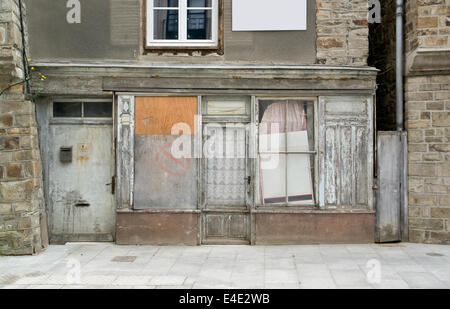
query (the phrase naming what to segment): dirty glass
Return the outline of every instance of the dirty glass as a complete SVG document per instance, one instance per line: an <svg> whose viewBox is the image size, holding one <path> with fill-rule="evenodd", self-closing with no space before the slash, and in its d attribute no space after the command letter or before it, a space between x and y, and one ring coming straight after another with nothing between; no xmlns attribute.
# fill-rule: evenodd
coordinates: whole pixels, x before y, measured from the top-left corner
<svg viewBox="0 0 450 309"><path fill-rule="evenodd" d="M293 205L314 204L313 182L315 157L314 152L314 135L313 102L298 100L265 100L259 102L259 196L263 204L272 204L285 203Z"/></svg>
<svg viewBox="0 0 450 309"><path fill-rule="evenodd" d="M82 103L80 102L54 102L53 105L53 117L81 117L82 115Z"/></svg>
<svg viewBox="0 0 450 309"><path fill-rule="evenodd" d="M112 116L112 106L111 102L85 102L84 105L84 117L93 118L111 118Z"/></svg>
<svg viewBox="0 0 450 309"><path fill-rule="evenodd" d="M178 0L154 0L154 7L178 7Z"/></svg>
<svg viewBox="0 0 450 309"><path fill-rule="evenodd" d="M156 40L174 40L178 39L178 24L179 26L178 19L179 17L178 10L162 10L158 9L154 11L154 28L153 38Z"/></svg>
<svg viewBox="0 0 450 309"><path fill-rule="evenodd" d="M191 40L212 40L212 10L194 10L188 9L187 16L187 38Z"/></svg>
<svg viewBox="0 0 450 309"><path fill-rule="evenodd" d="M245 181L246 177L246 137L245 126L241 125L231 126L225 126L218 124L211 124L206 126L205 131L205 137L206 175L206 201L208 205L225 206L240 206L245 205L246 189Z"/></svg>
<svg viewBox="0 0 450 309"><path fill-rule="evenodd" d="M188 0L188 7L211 7L212 5L212 0Z"/></svg>

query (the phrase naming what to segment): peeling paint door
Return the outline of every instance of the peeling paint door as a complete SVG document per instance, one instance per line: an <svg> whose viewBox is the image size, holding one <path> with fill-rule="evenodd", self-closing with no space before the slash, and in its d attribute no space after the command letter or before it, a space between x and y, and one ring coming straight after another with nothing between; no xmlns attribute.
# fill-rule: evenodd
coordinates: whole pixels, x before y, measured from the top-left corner
<svg viewBox="0 0 450 309"><path fill-rule="evenodd" d="M203 244L248 244L250 231L249 200L251 194L250 183L251 183L248 154L248 134L245 123L228 126L217 124L209 124L204 127L204 147L212 149L212 153L206 151L204 180L205 196L205 206L203 210Z"/></svg>
<svg viewBox="0 0 450 309"><path fill-rule="evenodd" d="M51 124L50 129L50 148L49 181L50 221L51 237L50 241L54 243L63 243L69 241L113 241L115 219L112 189L113 183L112 179L113 173L112 126L108 124Z"/></svg>

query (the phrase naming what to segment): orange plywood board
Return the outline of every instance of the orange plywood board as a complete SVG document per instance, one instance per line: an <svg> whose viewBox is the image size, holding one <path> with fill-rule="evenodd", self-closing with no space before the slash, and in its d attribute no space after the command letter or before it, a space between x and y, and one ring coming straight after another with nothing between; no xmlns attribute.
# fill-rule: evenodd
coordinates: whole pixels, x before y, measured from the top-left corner
<svg viewBox="0 0 450 309"><path fill-rule="evenodd" d="M135 134L140 135L166 135L171 134L173 125L177 123L185 123L189 125L192 134L195 133L195 116L198 112L197 107L197 97L136 97L135 102Z"/></svg>

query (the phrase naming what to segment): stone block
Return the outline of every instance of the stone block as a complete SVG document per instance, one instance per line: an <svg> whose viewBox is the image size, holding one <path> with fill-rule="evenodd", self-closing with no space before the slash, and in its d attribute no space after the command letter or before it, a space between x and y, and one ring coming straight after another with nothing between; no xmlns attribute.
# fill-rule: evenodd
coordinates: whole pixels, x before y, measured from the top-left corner
<svg viewBox="0 0 450 309"><path fill-rule="evenodd" d="M409 164L409 175L414 176L435 176L436 174L436 168L435 164Z"/></svg>
<svg viewBox="0 0 450 309"><path fill-rule="evenodd" d="M417 228L429 230L443 230L444 228L444 221L441 219L428 219L414 218L410 218L409 221L409 226L413 229L417 229Z"/></svg>
<svg viewBox="0 0 450 309"><path fill-rule="evenodd" d="M412 205L431 206L437 205L437 197L434 195L414 194L410 194L409 197L409 204Z"/></svg>
<svg viewBox="0 0 450 309"><path fill-rule="evenodd" d="M33 192L33 180L25 180L23 181L0 182L0 199L4 201L13 202L30 200Z"/></svg>
<svg viewBox="0 0 450 309"><path fill-rule="evenodd" d="M432 122L433 126L438 127L450 127L450 112L434 112L432 115Z"/></svg>
<svg viewBox="0 0 450 309"><path fill-rule="evenodd" d="M7 177L10 178L22 178L23 174L22 175L23 168L22 164L17 163L7 164Z"/></svg>

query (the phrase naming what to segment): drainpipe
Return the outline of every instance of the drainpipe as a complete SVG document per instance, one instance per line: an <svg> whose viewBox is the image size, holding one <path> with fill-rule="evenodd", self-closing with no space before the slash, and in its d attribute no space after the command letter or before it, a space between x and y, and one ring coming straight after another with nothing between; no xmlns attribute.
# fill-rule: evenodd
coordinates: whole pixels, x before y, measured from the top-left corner
<svg viewBox="0 0 450 309"><path fill-rule="evenodd" d="M400 191L401 196L400 198L401 202L400 209L400 219L401 241L408 241L408 165L407 134L404 130L404 114L403 110L404 102L404 80L403 76L404 70L403 22L404 6L404 0L396 0L396 121L397 131L400 132L402 151L402 162L399 166L401 178Z"/></svg>
<svg viewBox="0 0 450 309"><path fill-rule="evenodd" d="M397 5L396 8L396 117L397 131L403 131L404 127L403 126L403 72L404 71L403 62L404 58L403 57L403 0L396 0Z"/></svg>

